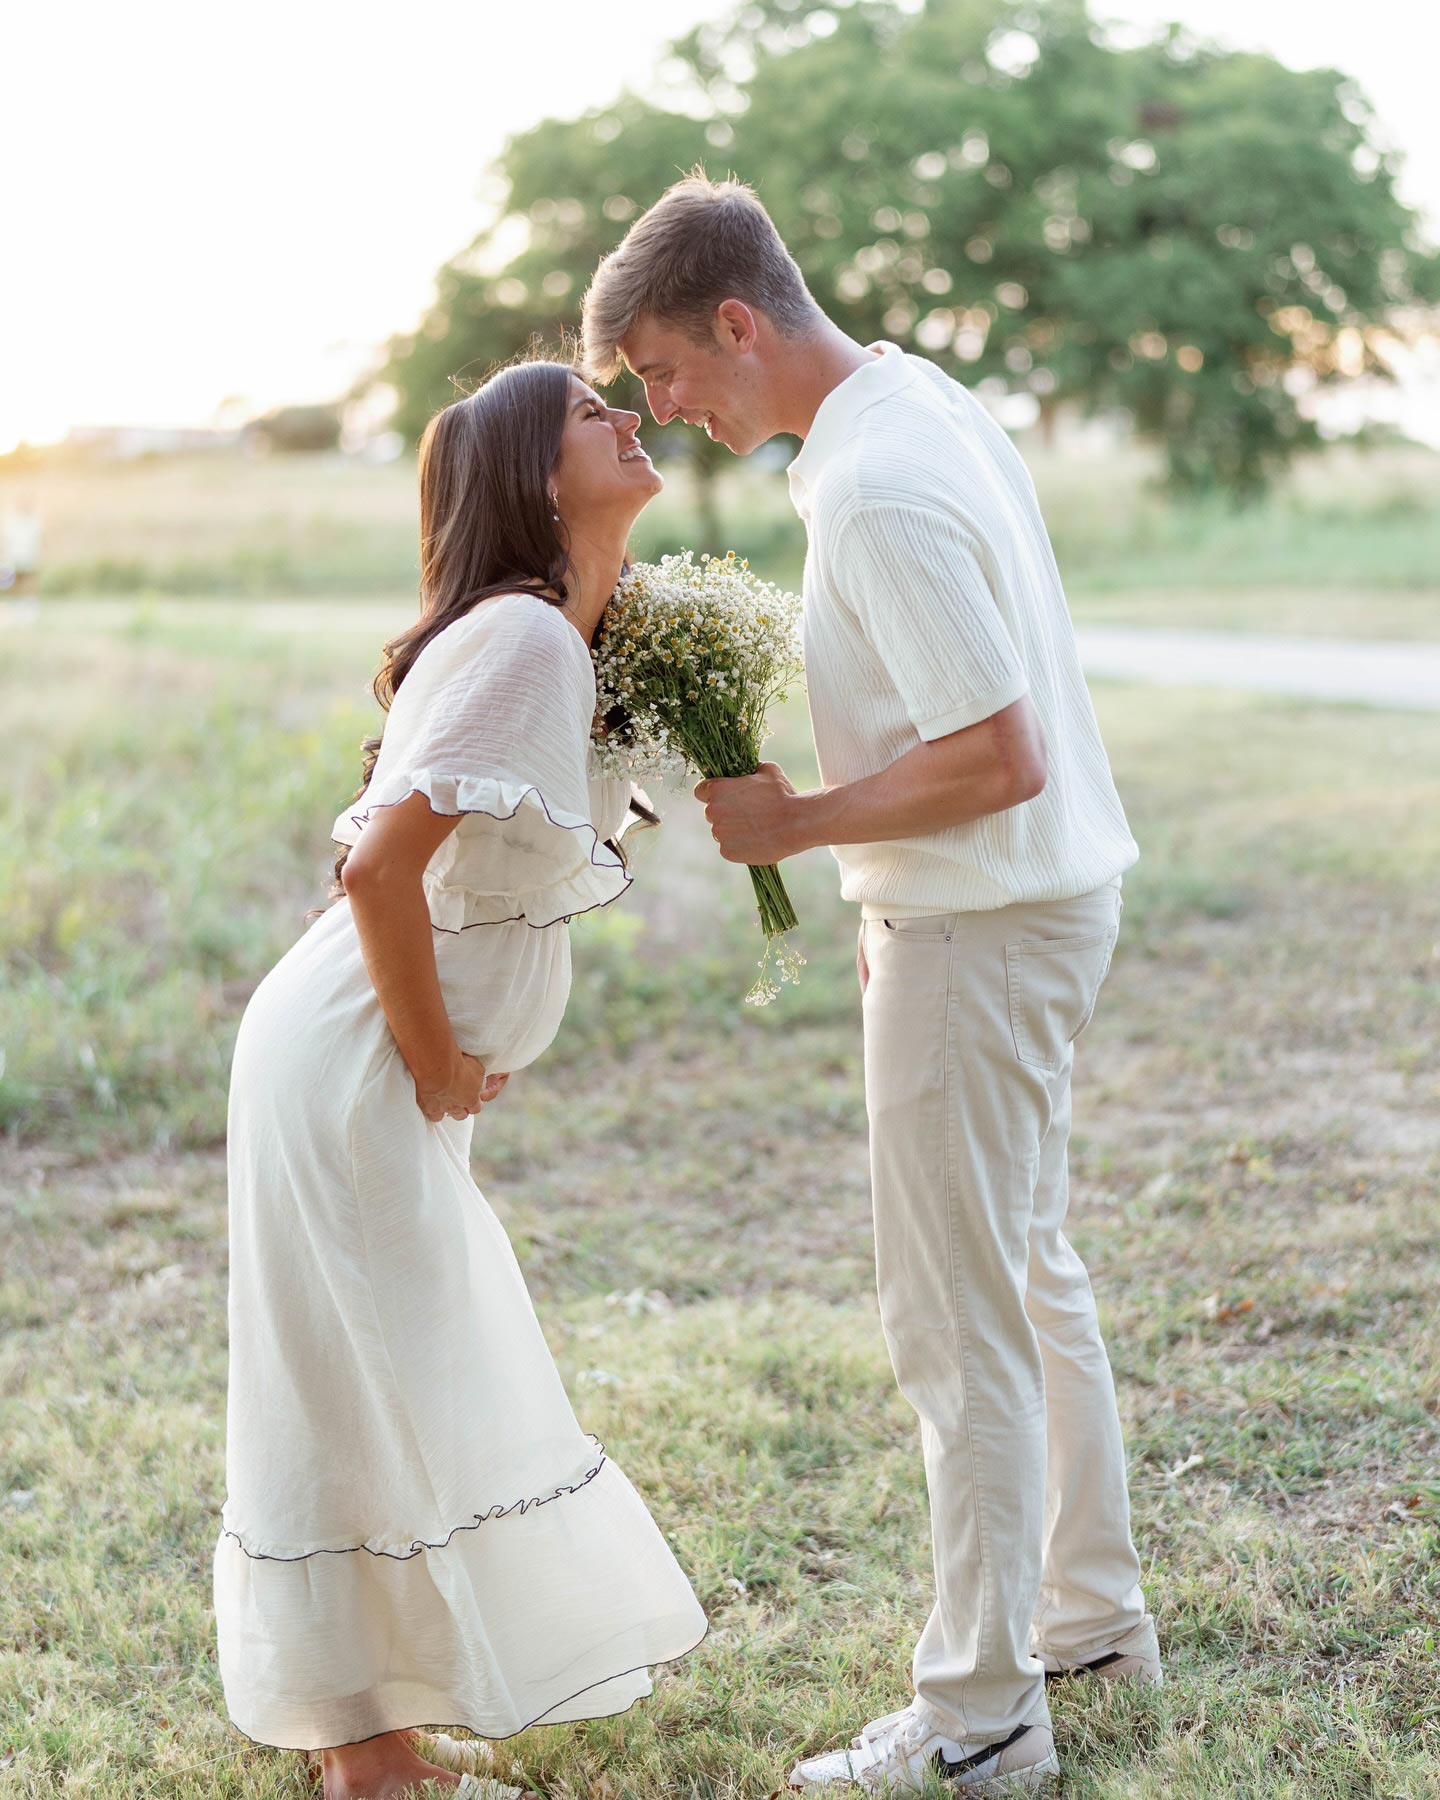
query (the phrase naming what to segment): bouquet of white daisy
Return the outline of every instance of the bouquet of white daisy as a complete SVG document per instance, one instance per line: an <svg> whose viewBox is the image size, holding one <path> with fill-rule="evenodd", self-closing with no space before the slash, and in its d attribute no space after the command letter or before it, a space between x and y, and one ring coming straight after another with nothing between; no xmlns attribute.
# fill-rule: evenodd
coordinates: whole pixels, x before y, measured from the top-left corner
<svg viewBox="0 0 1440 1800"><path fill-rule="evenodd" d="M638 779L693 773L709 779L754 774L766 732L766 711L800 675L799 597L757 577L732 550L723 559L686 551L662 556L658 564L631 563L607 606L593 644L597 692L595 735L597 758L606 772ZM804 959L785 936L798 922L777 867L750 867L765 944L759 975L746 1003L766 1004L777 995L779 980L795 981Z"/></svg>

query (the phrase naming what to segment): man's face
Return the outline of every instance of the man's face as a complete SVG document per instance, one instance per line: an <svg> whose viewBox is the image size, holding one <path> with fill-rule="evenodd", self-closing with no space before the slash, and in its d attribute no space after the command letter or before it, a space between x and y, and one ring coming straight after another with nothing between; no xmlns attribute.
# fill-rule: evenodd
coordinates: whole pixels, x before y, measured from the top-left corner
<svg viewBox="0 0 1440 1800"><path fill-rule="evenodd" d="M710 437L741 456L747 454L772 433L758 429L748 404L746 356L724 345L717 334L714 343L696 343L679 327L642 317L619 345L624 358L644 384L647 403L657 424L664 425L677 418L705 430Z"/></svg>

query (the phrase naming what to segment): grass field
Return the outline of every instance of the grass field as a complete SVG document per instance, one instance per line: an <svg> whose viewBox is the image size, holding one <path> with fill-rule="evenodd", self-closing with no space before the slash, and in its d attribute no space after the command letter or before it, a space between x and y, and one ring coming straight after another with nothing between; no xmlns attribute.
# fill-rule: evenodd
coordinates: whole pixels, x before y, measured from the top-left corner
<svg viewBox="0 0 1440 1800"><path fill-rule="evenodd" d="M1157 462L1143 450L1054 449L1022 438L1076 616L1099 621L1292 630L1364 636L1440 638L1440 453L1417 447L1360 452L1340 445L1298 465L1262 506L1237 511L1222 500L1179 506L1157 489ZM53 466L19 474L0 462L0 509L24 494L46 523L43 591L53 596L136 595L285 599L319 595L357 600L414 591L416 576L415 473L410 459L378 466L338 457L211 457L151 458L111 467ZM703 541L687 469L667 463L667 488L638 521L633 548L644 558L674 547L740 551L775 580L798 586L804 534L790 503L783 472L738 460L718 490L724 543Z"/></svg>
<svg viewBox="0 0 1440 1800"><path fill-rule="evenodd" d="M1097 709L1144 857L1128 878L1121 948L1078 1059L1071 1232L1096 1282L1126 1427L1136 1534L1170 1672L1160 1693L1056 1691L1053 1716L1073 1800L1344 1800L1439 1793L1440 1370L1434 1206L1440 1151L1440 717L1097 684ZM8 622L0 683L18 766L5 794L0 1209L0 1795L21 1800L257 1800L310 1794L300 1756L248 1745L224 1719L214 1661L208 1570L222 1496L226 1223L222 1135L229 1048L246 995L324 896L330 820L354 787L376 645L411 606L395 599L339 606L69 605ZM578 1412L645 1494L711 1617L709 1638L623 1718L521 1734L499 1750L549 1800L755 1800L774 1793L794 1755L837 1742L908 1696L909 1653L932 1596L916 1421L894 1390L874 1302L852 917L823 851L786 865L809 959L801 985L762 1013L741 1006L757 952L744 873L717 862L693 801L663 797L664 828L635 840L636 885L619 905L575 923L575 995L558 1043L487 1112L476 1138L475 1175L509 1230ZM814 780L801 702L770 745L800 783Z"/></svg>

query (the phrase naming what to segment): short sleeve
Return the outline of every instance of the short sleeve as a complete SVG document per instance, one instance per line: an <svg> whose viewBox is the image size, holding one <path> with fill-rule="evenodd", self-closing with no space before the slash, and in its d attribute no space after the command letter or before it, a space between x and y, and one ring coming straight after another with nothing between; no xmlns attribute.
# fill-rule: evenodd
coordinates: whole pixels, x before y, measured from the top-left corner
<svg viewBox="0 0 1440 1800"><path fill-rule="evenodd" d="M1004 622L993 591L961 523L938 508L896 502L862 505L842 523L835 541L833 561L838 586L856 612L861 628L892 680L920 737L929 741L983 720L1019 699L1029 688L1028 678Z"/></svg>
<svg viewBox="0 0 1440 1800"><path fill-rule="evenodd" d="M421 790L436 813L462 815L456 829L441 843L423 875L433 924L449 931L521 917L538 927L608 903L630 884L621 858L604 843L593 816L587 758L594 703L594 675L583 639L550 605L534 596L508 595L482 603L427 644L398 690L383 729L381 748L367 789L334 823L335 841L354 844L376 810Z"/></svg>

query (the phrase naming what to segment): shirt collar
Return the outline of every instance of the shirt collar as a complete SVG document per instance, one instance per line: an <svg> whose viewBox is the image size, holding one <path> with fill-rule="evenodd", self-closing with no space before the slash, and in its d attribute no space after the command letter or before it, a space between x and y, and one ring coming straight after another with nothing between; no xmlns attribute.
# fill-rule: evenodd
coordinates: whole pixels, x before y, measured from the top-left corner
<svg viewBox="0 0 1440 1800"><path fill-rule="evenodd" d="M880 340L865 347L877 355L842 379L822 400L799 452L786 468L793 494L798 489L805 493L813 488L823 467L843 445L857 416L875 403L892 395L915 378L902 348L892 341Z"/></svg>

